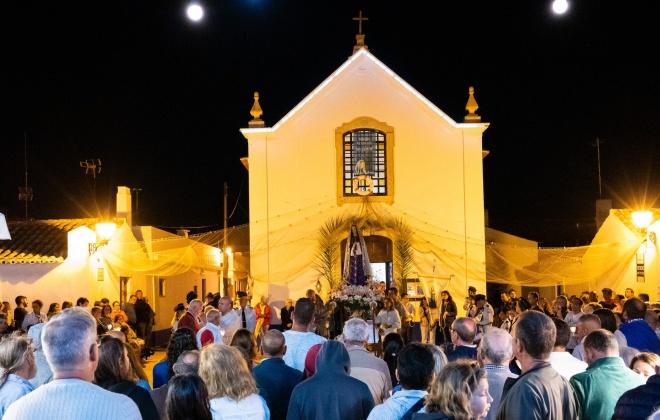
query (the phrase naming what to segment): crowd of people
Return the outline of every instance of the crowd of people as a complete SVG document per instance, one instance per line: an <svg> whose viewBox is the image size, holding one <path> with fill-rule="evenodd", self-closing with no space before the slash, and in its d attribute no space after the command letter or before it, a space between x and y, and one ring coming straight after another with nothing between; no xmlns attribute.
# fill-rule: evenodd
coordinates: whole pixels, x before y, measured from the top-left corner
<svg viewBox="0 0 660 420"><path fill-rule="evenodd" d="M586 292L581 296L556 296L550 306L536 291L523 298L506 291L497 312L476 289L470 289L461 316L448 291L442 291L435 307L423 299L418 310L423 340L412 339L406 328L415 312L406 296L391 287L374 320L382 339L378 352L370 345L374 327L358 316L348 319L333 339L319 325L325 306L314 293L285 304L287 320L281 328L269 328L272 314L265 296L252 309L247 295L240 293L236 309L230 296L208 295L203 302L191 291L183 304L177 305L165 358L154 365L151 384L127 331L147 332L151 326L142 325L137 315L143 295L137 291L124 306L103 299L89 309L87 299L51 306L45 315L40 301L34 300L28 314L26 297L16 297L17 312L0 315L0 418L13 419L52 417L151 419L516 419L528 417L546 419L637 419L660 418L660 351L659 305L641 299L630 290L618 300L609 289L603 289L603 299L594 303L595 293Z"/></svg>

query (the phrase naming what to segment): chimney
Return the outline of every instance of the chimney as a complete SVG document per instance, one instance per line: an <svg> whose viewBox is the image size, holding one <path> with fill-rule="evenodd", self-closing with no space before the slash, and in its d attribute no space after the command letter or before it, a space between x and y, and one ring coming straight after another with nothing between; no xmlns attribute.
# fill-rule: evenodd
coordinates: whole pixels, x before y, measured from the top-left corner
<svg viewBox="0 0 660 420"><path fill-rule="evenodd" d="M188 233L189 235L190 230L184 229L178 229L177 231L177 235L180 236L185 237L183 238L188 238Z"/></svg>
<svg viewBox="0 0 660 420"><path fill-rule="evenodd" d="M121 219L125 219L127 224L132 227L132 211L131 192L130 188L121 185L118 189L116 201L116 217Z"/></svg>

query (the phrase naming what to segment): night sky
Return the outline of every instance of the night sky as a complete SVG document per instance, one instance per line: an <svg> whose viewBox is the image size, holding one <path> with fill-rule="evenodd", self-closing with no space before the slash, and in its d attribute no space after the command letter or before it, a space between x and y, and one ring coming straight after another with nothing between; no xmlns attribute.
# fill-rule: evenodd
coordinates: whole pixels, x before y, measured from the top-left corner
<svg viewBox="0 0 660 420"><path fill-rule="evenodd" d="M112 216L117 185L140 189L138 223L168 229L187 227L194 233L219 229L223 226L223 182L229 184L229 226L248 223L248 177L238 158L247 156L247 143L238 130L248 126L254 91L259 91L266 125L272 126L346 60L353 51L359 10L369 19L362 25L369 51L455 120L462 121L469 86L474 86L482 120L491 124L483 137L483 147L491 153L484 161L485 203L491 227L541 242L541 246L570 246L588 243L594 235L595 200L599 197L596 139L601 139L602 198L611 198L615 207L653 207L660 193L657 140L660 129L660 94L658 60L660 45L659 7L655 1L572 0L569 12L559 17L551 13L550 1L436 0L235 0L202 2L207 14L199 24L185 18L185 1L27 1L3 2L0 19L0 209L11 220L25 219L25 203L18 200L18 187L25 184L25 141L27 135L28 185L34 189L34 200L28 204L28 217L36 219ZM78 162L101 158L101 172L94 181Z"/></svg>

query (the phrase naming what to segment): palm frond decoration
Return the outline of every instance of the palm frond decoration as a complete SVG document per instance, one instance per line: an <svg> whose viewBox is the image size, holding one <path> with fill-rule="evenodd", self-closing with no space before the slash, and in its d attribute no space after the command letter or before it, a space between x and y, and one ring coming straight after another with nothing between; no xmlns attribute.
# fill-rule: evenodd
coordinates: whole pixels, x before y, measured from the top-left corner
<svg viewBox="0 0 660 420"><path fill-rule="evenodd" d="M342 215L331 218L320 228L316 254L316 261L314 267L318 273L327 280L332 288L341 283L341 241L348 230L349 219Z"/></svg>
<svg viewBox="0 0 660 420"><path fill-rule="evenodd" d="M409 226L401 218L392 218L387 221L386 225L392 233L393 249L394 253L393 257L393 267L394 281L400 290L404 290L406 285L404 284L405 280L412 274L414 267L413 249L412 245L413 233Z"/></svg>

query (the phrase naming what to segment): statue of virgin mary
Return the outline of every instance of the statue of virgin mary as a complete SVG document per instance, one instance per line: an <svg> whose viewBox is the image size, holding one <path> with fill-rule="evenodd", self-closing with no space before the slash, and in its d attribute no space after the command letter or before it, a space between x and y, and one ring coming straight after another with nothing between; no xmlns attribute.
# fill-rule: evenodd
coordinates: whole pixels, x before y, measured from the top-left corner
<svg viewBox="0 0 660 420"><path fill-rule="evenodd" d="M343 272L343 279L346 284L353 285L366 285L367 280L372 277L371 267L364 239L360 230L354 225L352 225L346 247L345 254Z"/></svg>

